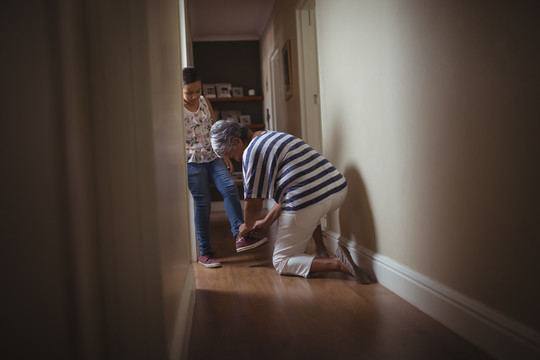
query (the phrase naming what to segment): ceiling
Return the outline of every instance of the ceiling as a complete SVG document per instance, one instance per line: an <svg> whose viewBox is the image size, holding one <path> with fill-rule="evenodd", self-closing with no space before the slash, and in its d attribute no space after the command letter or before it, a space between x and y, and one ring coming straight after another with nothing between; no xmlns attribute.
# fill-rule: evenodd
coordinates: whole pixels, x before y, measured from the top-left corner
<svg viewBox="0 0 540 360"><path fill-rule="evenodd" d="M187 0L188 6L188 13L192 38L193 41L227 41L250 40L259 40L271 13L275 0Z"/></svg>

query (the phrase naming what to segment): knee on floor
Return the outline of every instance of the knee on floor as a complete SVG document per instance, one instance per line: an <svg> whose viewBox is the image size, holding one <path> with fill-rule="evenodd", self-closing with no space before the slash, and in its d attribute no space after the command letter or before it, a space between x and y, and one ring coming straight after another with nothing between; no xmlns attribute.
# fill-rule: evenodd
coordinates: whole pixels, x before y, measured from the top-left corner
<svg viewBox="0 0 540 360"><path fill-rule="evenodd" d="M277 273L281 275L286 264L289 258L287 257L276 257L274 256L272 260L273 261L273 265Z"/></svg>

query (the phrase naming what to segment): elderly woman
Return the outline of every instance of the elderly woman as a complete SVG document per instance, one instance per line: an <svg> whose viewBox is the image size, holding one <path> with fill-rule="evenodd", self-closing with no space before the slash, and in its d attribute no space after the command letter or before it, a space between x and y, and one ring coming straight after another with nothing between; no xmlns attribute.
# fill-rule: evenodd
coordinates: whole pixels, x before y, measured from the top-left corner
<svg viewBox="0 0 540 360"><path fill-rule="evenodd" d="M369 283L368 275L357 267L347 250L338 245L335 258L328 258L321 234L320 219L326 214L339 208L343 202L347 192L347 182L341 173L325 158L300 139L285 133L269 131L253 132L242 124L232 121L220 120L213 125L210 133L213 150L219 155L243 161L244 195L244 223L240 227L240 237L252 231L256 233L267 228L280 217L272 264L279 274L308 277L311 273L336 271L354 277L357 282ZM263 219L259 219L261 214L263 199L272 198L276 204ZM313 234L315 242L315 256L304 253Z"/></svg>

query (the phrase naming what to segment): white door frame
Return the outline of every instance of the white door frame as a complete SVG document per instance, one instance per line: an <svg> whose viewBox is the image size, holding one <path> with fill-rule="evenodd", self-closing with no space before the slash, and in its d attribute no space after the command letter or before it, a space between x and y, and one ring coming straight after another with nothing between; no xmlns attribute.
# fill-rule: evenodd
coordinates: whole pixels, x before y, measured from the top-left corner
<svg viewBox="0 0 540 360"><path fill-rule="evenodd" d="M277 50L274 50L269 57L267 62L268 68L269 89L270 97L269 102L266 109L268 112L268 114L265 114L266 120L265 118L267 129L268 130L276 131L276 122L275 118L276 110L276 105L275 76L276 76L274 68L274 63Z"/></svg>
<svg viewBox="0 0 540 360"><path fill-rule="evenodd" d="M287 128L283 124L285 120L284 107L283 99L284 95L283 79L282 68L281 53L279 48L276 48L271 54L269 58L270 87L271 101L271 113L270 126L269 130L278 131L283 131Z"/></svg>
<svg viewBox="0 0 540 360"><path fill-rule="evenodd" d="M309 145L322 154L323 150L320 104L319 78L318 65L318 55L316 29L316 14L315 9L316 5L314 0L307 0L298 7L296 12L297 24L298 53L299 73L299 89L301 113L301 123L302 137Z"/></svg>

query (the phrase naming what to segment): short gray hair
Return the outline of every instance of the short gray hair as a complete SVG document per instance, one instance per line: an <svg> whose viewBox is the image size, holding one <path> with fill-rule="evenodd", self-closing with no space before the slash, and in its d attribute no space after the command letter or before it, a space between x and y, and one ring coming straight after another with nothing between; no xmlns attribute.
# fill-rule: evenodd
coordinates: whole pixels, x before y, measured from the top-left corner
<svg viewBox="0 0 540 360"><path fill-rule="evenodd" d="M232 142L233 138L240 138L244 144L248 142L248 134L249 130L244 125L232 120L218 120L212 127L210 131L211 142L214 150L219 156L224 156L224 154L231 150L233 146Z"/></svg>

